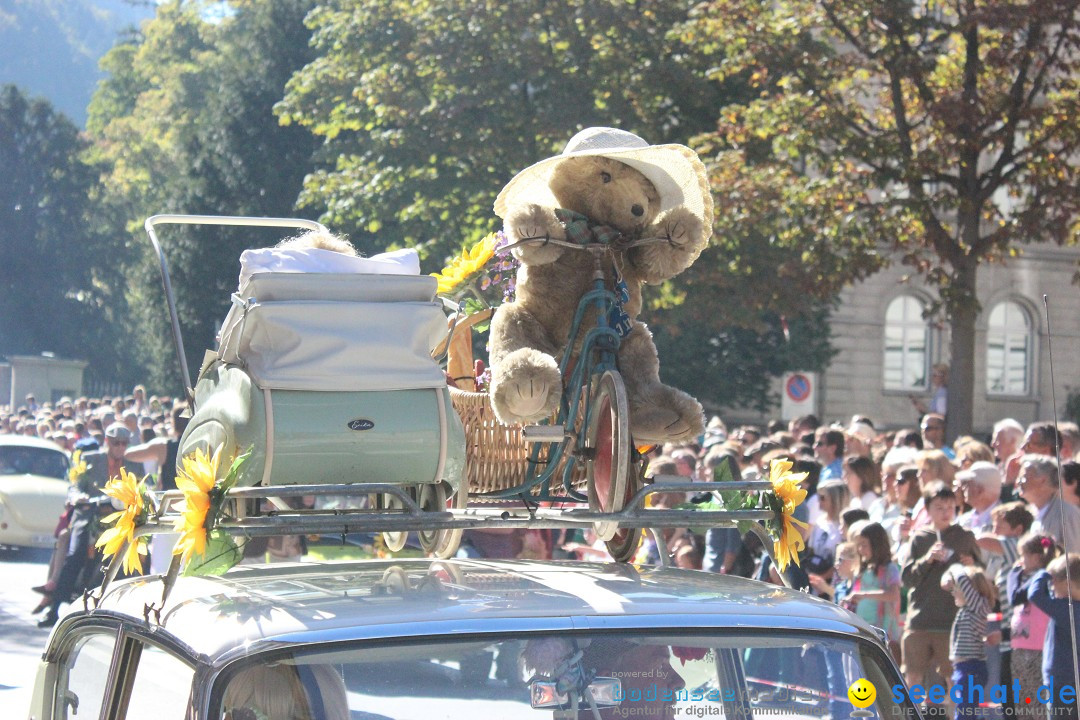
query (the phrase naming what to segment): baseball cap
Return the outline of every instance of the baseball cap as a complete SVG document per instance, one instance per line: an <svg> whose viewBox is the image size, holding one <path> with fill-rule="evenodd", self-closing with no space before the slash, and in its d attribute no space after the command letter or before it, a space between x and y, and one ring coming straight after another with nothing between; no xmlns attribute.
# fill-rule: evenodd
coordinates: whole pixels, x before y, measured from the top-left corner
<svg viewBox="0 0 1080 720"><path fill-rule="evenodd" d="M985 461L976 461L969 468L956 472L955 479L956 483L972 482L995 494L1000 493L1002 483L1001 472L995 464Z"/></svg>
<svg viewBox="0 0 1080 720"><path fill-rule="evenodd" d="M105 431L106 438L113 439L118 439L126 442L130 442L131 433L123 423L115 422L108 426Z"/></svg>

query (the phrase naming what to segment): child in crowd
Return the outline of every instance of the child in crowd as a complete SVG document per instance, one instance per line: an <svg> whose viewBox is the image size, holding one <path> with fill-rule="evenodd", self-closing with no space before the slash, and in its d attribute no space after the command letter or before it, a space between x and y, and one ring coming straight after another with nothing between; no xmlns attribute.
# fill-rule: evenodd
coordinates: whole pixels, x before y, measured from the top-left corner
<svg viewBox="0 0 1080 720"><path fill-rule="evenodd" d="M1072 624L1080 627L1080 554L1072 553L1055 558L1045 570L1039 570L1031 580L1028 591L1028 600L1049 616L1049 625L1043 645L1042 674L1042 684L1059 689L1064 685L1074 685L1073 643ZM1075 701L1061 702L1062 698L1057 694L1049 699L1049 712L1053 718L1077 718L1077 708Z"/></svg>
<svg viewBox="0 0 1080 720"><path fill-rule="evenodd" d="M890 650L900 662L900 639L899 612L901 588L901 569L893 560L890 538L880 523L864 522L856 523L852 528L852 533L859 555L858 574L847 600L855 604L855 612L868 622L887 631Z"/></svg>
<svg viewBox="0 0 1080 720"><path fill-rule="evenodd" d="M869 520L869 516L868 512L860 508L854 509L849 508L841 513L841 536L844 540L853 541L854 537L851 533L852 528L857 524Z"/></svg>
<svg viewBox="0 0 1080 720"><path fill-rule="evenodd" d="M846 485L840 479L822 482L817 489L820 513L817 520L812 526L806 543L807 555L804 561L807 572L817 574L827 579L831 578L831 568L834 564L835 550L837 546L843 539L841 532L841 514L847 507L850 501L850 494Z"/></svg>
<svg viewBox="0 0 1080 720"><path fill-rule="evenodd" d="M1021 691L1027 698L1042 684L1043 644L1048 632L1049 617L1028 599L1029 583L1036 573L1045 569L1057 555L1057 548L1051 536L1035 533L1024 537L1019 543L1020 559L1009 571L1007 577L1007 588L1012 611L1010 625L1011 660L1010 664L1012 677L1020 682ZM1041 704L1025 704L1022 700L1016 705L1017 715L1039 719L1046 717L1045 706Z"/></svg>
<svg viewBox="0 0 1080 720"><path fill-rule="evenodd" d="M988 660L990 684L1010 684L1012 679L1010 667L1011 659L1011 632L1010 628L1011 606L1007 585L1009 572L1018 557L1018 542L1029 531L1034 519L1026 504L1021 502L1011 502L994 506L991 512L991 534L977 535L978 546L992 559L987 561L988 577L993 567L992 578L997 590L997 612L1000 618L991 620L988 630L988 644L997 643L997 655L995 664L995 652L992 648Z"/></svg>
<svg viewBox="0 0 1080 720"><path fill-rule="evenodd" d="M853 542L842 542L836 547L835 562L835 570L831 582L819 574L809 573L809 579L811 586L818 595L850 610L854 607L847 601L855 580L858 567L859 557L857 545Z"/></svg>
<svg viewBox="0 0 1080 720"><path fill-rule="evenodd" d="M952 686L966 688L973 686L985 688L987 683L987 649L985 643L988 613L996 597L996 591L981 569L973 565L954 564L942 575L941 586L945 591L952 593L957 610L951 629L949 657L953 665ZM962 699L956 706L956 719L974 717L979 706L964 694Z"/></svg>
<svg viewBox="0 0 1080 720"><path fill-rule="evenodd" d="M981 563L981 557L973 534L955 523L957 499L951 487L940 481L927 484L922 497L930 523L913 535L907 555L909 559L903 566L902 579L904 586L910 590L907 620L902 641L903 669L909 686L923 685L925 672L934 668L942 678L951 678L953 670L949 658L950 633L957 610L952 594L941 587L941 581L947 569L954 563L969 562Z"/></svg>

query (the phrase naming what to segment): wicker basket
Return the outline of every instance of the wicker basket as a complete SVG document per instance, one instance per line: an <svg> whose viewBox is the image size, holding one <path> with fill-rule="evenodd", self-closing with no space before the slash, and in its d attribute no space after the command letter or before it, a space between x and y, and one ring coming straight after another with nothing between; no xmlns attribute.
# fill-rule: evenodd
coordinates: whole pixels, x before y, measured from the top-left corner
<svg viewBox="0 0 1080 720"><path fill-rule="evenodd" d="M529 446L524 439L521 425L507 426L498 421L491 406L490 399L486 393L465 391L450 387L451 401L465 426L467 475L470 493L483 493L505 490L522 485L527 479ZM562 478L564 464L568 460L564 458L550 482L550 495L563 495ZM574 472L573 487L584 492L586 479L583 467Z"/></svg>
<svg viewBox="0 0 1080 720"><path fill-rule="evenodd" d="M467 480L470 493L487 493L521 486L526 480L530 447L524 440L521 426L508 426L499 422L494 413L487 393L474 391L472 346L471 333L474 325L490 318L492 313L488 310L459 320L446 350L448 355L447 371L457 386L450 385L451 400L463 423L466 437ZM551 478L550 495L563 495L562 478L565 457L559 469ZM584 469L579 467L573 478L573 487L583 492L586 484ZM540 488L535 488L532 494L537 494Z"/></svg>

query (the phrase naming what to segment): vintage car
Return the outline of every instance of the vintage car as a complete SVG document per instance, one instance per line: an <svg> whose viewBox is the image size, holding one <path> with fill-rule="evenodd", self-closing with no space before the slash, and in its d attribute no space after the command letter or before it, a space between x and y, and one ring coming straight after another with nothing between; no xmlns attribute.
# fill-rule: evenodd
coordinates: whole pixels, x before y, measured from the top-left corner
<svg viewBox="0 0 1080 720"><path fill-rule="evenodd" d="M54 443L31 437L4 434L0 439L0 546L51 548L54 542L53 533L64 507L69 485L67 477L69 462L68 454Z"/></svg>
<svg viewBox="0 0 1080 720"><path fill-rule="evenodd" d="M876 630L836 605L781 586L696 571L575 562L416 559L239 566L219 578L180 577L162 608L162 577L136 578L112 584L95 610L76 608L55 627L38 671L30 717L36 720L153 718L157 720L240 720L492 718L760 717L917 717L915 708L889 689L903 683ZM854 707L847 691L860 678L876 687L876 698L860 694Z"/></svg>

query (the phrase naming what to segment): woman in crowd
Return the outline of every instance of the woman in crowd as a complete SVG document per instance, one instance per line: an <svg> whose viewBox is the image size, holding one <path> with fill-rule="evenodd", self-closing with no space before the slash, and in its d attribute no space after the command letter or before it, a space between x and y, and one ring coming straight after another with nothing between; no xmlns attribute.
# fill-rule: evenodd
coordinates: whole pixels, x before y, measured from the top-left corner
<svg viewBox="0 0 1080 720"><path fill-rule="evenodd" d="M844 459L842 477L848 488L851 496L849 508L869 510L873 503L879 499L878 490L881 478L877 465L868 457L861 455L849 455Z"/></svg>

